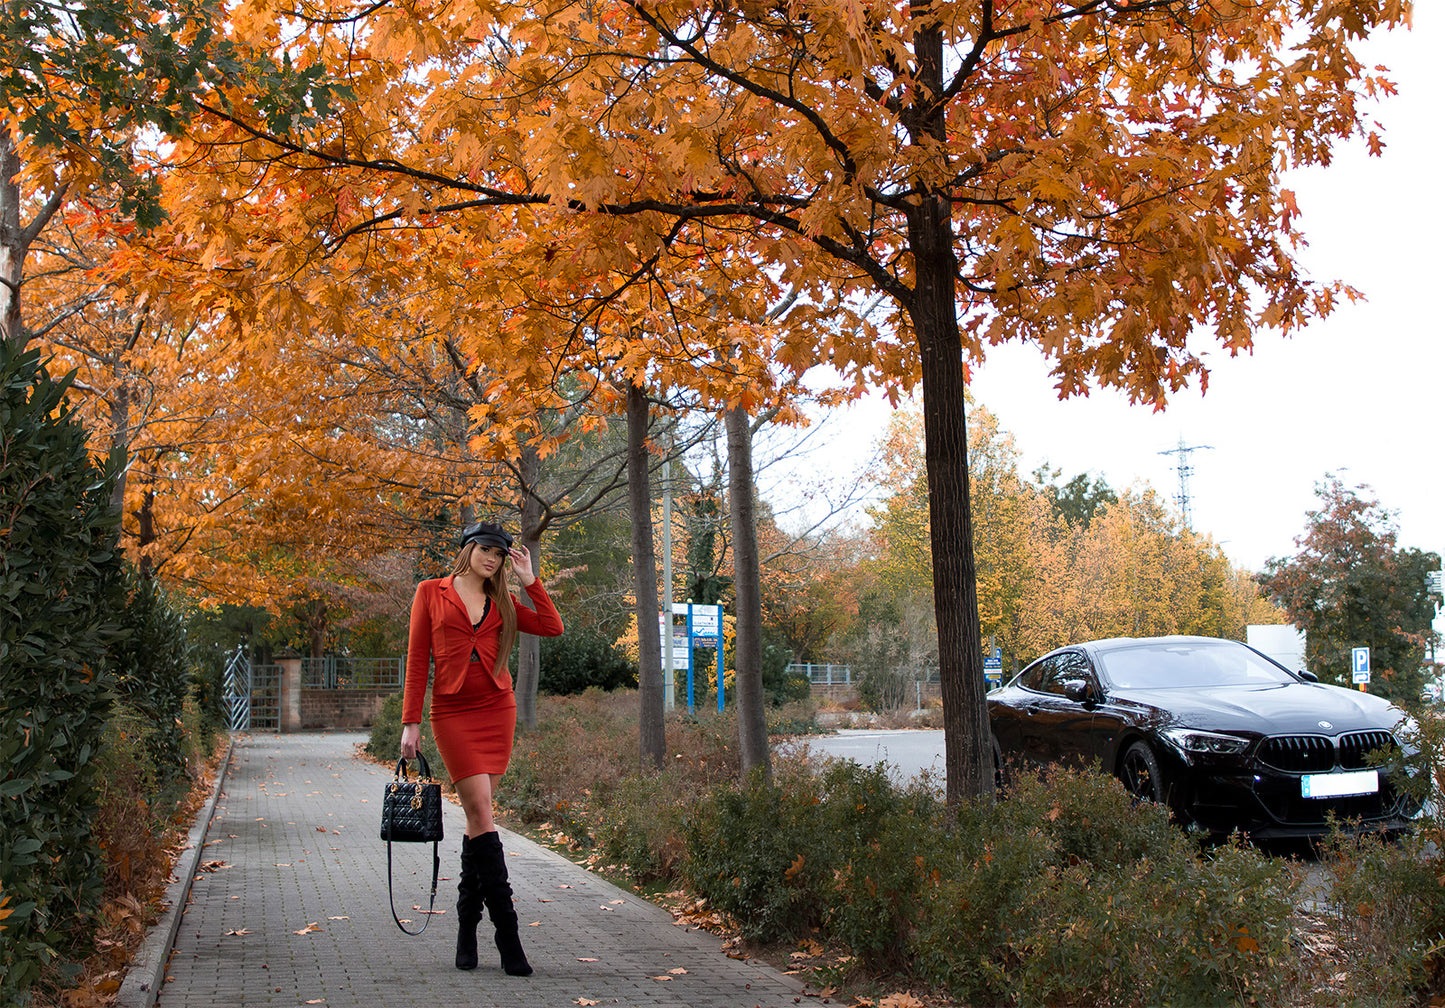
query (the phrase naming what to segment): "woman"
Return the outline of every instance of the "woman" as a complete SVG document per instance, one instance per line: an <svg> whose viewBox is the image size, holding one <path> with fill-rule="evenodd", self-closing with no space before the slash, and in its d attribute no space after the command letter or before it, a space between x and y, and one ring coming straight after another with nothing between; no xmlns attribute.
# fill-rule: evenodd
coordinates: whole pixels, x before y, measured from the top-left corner
<svg viewBox="0 0 1445 1008"><path fill-rule="evenodd" d="M476 930L484 904L492 918L503 966L508 975L525 976L533 973L521 945L501 842L492 815L492 794L510 759L516 720L516 704L508 662L518 631L552 637L563 632L562 619L533 571L529 552L498 525L478 522L463 531L461 548L450 576L419 583L411 612L400 754L409 760L416 757L430 662L435 660L431 720L435 741L467 817L457 908L459 923L455 966L466 971L477 967ZM506 561L510 558L517 579L536 611L515 605L508 586Z"/></svg>

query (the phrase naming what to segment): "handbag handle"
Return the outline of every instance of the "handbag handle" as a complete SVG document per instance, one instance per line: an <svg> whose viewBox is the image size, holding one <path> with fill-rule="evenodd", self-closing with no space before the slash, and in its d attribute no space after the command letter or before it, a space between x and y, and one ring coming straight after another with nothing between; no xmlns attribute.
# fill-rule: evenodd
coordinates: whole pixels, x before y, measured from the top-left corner
<svg viewBox="0 0 1445 1008"><path fill-rule="evenodd" d="M415 758L419 764L418 773L418 780L434 780L426 757L419 750ZM407 759L401 756L397 761L394 775L396 779L406 781L408 777Z"/></svg>

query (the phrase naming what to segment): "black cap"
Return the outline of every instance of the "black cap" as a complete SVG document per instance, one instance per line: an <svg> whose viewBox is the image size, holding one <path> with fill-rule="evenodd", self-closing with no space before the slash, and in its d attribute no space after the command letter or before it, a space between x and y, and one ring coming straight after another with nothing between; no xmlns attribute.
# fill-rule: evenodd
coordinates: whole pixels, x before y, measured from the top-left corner
<svg viewBox="0 0 1445 1008"><path fill-rule="evenodd" d="M466 527L461 534L461 546L474 542L484 546L497 546L508 552L512 547L513 537L499 525L487 522L479 522Z"/></svg>

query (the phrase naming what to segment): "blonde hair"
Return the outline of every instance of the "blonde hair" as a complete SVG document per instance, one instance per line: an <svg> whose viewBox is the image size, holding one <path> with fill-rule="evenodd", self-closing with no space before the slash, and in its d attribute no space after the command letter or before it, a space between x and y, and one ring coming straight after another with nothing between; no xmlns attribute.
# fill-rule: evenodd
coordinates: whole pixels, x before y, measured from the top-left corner
<svg viewBox="0 0 1445 1008"><path fill-rule="evenodd" d="M515 604L508 581L505 563L502 563L492 576L483 581L484 594L497 609L502 623L497 657L493 671L494 677L509 672L509 659L517 637L517 617ZM452 573L454 577L471 571L471 557L478 544L470 541L459 552L453 564Z"/></svg>

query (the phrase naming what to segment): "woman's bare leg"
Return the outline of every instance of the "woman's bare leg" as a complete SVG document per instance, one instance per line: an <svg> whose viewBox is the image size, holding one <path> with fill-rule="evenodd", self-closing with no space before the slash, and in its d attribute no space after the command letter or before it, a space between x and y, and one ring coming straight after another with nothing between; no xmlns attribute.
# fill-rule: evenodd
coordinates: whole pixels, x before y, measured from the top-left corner
<svg viewBox="0 0 1445 1008"><path fill-rule="evenodd" d="M492 807L494 789L502 776L482 773L459 779L454 785L466 816L466 836L473 837L496 830Z"/></svg>

